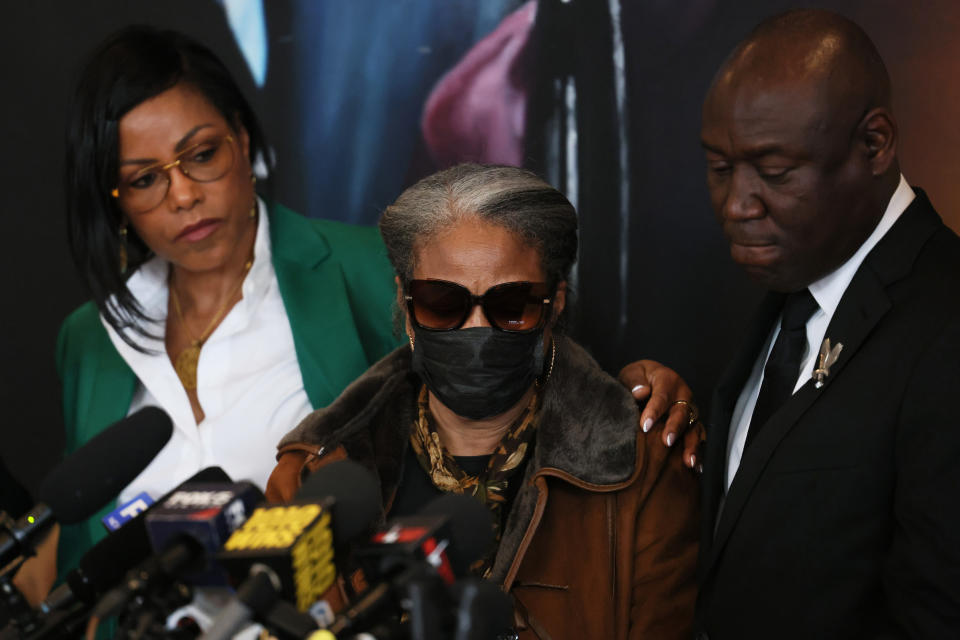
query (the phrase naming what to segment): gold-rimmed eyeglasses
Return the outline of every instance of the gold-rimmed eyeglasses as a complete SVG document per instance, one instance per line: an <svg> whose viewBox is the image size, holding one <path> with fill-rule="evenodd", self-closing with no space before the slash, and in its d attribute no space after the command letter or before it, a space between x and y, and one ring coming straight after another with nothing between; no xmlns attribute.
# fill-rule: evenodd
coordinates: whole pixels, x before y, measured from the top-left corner
<svg viewBox="0 0 960 640"><path fill-rule="evenodd" d="M116 198L123 209L130 213L144 213L151 210L160 204L166 196L170 185L170 171L177 167L183 175L195 181L204 183L216 181L228 173L232 167L235 159L234 140L232 136L226 135L197 143L179 152L171 162L149 165L120 180L118 186L112 190L111 195Z"/></svg>

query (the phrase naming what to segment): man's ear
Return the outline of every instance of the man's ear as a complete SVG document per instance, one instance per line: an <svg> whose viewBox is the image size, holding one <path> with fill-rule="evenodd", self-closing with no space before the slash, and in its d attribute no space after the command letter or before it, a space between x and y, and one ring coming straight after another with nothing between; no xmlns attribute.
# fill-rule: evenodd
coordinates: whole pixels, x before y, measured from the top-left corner
<svg viewBox="0 0 960 640"><path fill-rule="evenodd" d="M868 162L873 176L878 176L886 174L896 160L897 135L898 131L897 125L890 111L882 106L869 111L861 121L862 140L867 153Z"/></svg>

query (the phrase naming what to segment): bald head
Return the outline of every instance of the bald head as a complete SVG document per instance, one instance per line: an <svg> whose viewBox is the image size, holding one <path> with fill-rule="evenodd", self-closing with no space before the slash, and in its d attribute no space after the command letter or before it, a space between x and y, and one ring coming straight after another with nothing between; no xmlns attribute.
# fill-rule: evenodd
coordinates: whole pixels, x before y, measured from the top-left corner
<svg viewBox="0 0 960 640"><path fill-rule="evenodd" d="M722 66L714 81L714 87L726 83L735 83L750 76L754 81L821 84L831 90L832 97L860 108L860 114L875 106L890 109L891 92L888 72L874 44L859 25L840 15L829 11L806 9L783 13L761 22L745 40L739 44Z"/></svg>
<svg viewBox="0 0 960 640"><path fill-rule="evenodd" d="M860 27L840 15L820 10L795 10L762 22L729 56L716 75L704 103L701 136L708 163L708 181L712 202L731 244L731 255L754 277L773 289L789 291L805 287L839 266L858 248L877 224L900 178L896 157L896 125L890 109L890 84L887 71L874 45Z"/></svg>

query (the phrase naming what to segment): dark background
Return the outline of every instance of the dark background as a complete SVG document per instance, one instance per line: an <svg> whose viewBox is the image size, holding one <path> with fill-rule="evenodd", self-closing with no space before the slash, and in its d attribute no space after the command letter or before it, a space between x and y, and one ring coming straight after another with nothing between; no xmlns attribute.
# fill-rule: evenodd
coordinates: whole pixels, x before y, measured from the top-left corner
<svg viewBox="0 0 960 640"><path fill-rule="evenodd" d="M276 199L308 215L371 223L404 186L435 168L424 151L419 128L420 108L435 82L520 2L510 0L351 0L354 11L339 10L338 0L267 0L266 17L270 53L266 85L256 87L225 19L222 6L213 0L8 3L0 24L0 137L3 153L0 175L7 226L0 253L3 284L0 401L4 410L0 453L15 474L32 488L60 455L63 441L58 382L54 368L54 343L61 319L87 298L69 260L64 220L63 129L72 89L84 57L105 35L126 24L142 22L176 28L202 40L224 60L247 91L277 155L277 172L267 187ZM698 139L700 101L719 62L760 18L799 4L775 1L541 0L527 50L528 92L524 164L543 173L568 194L573 184L581 222L582 252L577 274L578 310L573 332L611 373L640 356L662 360L685 375L703 402L738 341L741 325L760 294L732 264L708 205ZM904 174L912 184L924 187L948 224L960 229L960 188L956 185L960 95L960 5L949 0L917 2L840 0L816 5L838 9L860 22L877 43L893 75ZM617 94L616 25L623 42L622 92ZM563 107L565 84L573 84L577 97L573 118ZM353 90L329 80L345 68L357 79ZM557 146L576 134L575 147ZM338 188L352 179L351 191Z"/></svg>

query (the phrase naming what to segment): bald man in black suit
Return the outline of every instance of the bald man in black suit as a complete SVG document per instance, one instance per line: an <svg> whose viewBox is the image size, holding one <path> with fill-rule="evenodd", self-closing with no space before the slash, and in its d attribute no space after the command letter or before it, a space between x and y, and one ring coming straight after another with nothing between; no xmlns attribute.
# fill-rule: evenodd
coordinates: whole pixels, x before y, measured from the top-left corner
<svg viewBox="0 0 960 640"><path fill-rule="evenodd" d="M707 159L710 196L735 261L770 291L738 356L719 385L712 407L704 474L701 582L696 624L702 638L955 638L960 636L960 425L954 397L960 389L960 239L944 225L922 191L911 187L900 173L888 75L876 48L859 26L836 14L806 9L776 16L762 23L723 63L705 99L701 136Z"/></svg>

